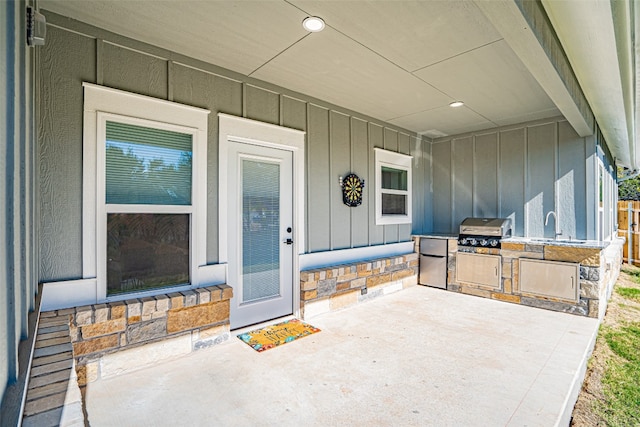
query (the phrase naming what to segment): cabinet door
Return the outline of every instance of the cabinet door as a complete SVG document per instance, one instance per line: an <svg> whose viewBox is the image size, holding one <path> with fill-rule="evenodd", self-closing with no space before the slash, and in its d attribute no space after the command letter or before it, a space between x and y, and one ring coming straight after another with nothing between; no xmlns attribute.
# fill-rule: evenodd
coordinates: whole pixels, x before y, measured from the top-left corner
<svg viewBox="0 0 640 427"><path fill-rule="evenodd" d="M488 286L497 289L501 288L501 256L458 252L456 256L456 276L458 282L470 283L479 285Z"/></svg>
<svg viewBox="0 0 640 427"><path fill-rule="evenodd" d="M573 263L558 262L524 259L520 259L519 275L520 291L523 294L569 300L575 303L578 299L579 279L579 264Z"/></svg>

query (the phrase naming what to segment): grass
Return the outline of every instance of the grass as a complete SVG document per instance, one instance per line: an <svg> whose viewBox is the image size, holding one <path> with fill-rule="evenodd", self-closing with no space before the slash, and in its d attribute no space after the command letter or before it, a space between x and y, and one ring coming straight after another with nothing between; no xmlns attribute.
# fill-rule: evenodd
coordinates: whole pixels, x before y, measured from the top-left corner
<svg viewBox="0 0 640 427"><path fill-rule="evenodd" d="M640 289L636 288L626 287L619 287L617 289L617 293L626 298L638 301L640 301Z"/></svg>
<svg viewBox="0 0 640 427"><path fill-rule="evenodd" d="M638 305L619 304L619 306L621 309L628 310L640 311L640 307L636 306Z"/></svg>
<svg viewBox="0 0 640 427"><path fill-rule="evenodd" d="M620 271L630 276L632 276L637 283L640 283L640 269L636 268L624 267Z"/></svg>
<svg viewBox="0 0 640 427"><path fill-rule="evenodd" d="M610 348L617 357L609 359L603 380L603 387L606 400L606 406L600 409L602 414L608 425L615 426L628 426L640 424L640 323L636 322L620 328L603 330L605 339Z"/></svg>
<svg viewBox="0 0 640 427"><path fill-rule="evenodd" d="M628 313L625 320L621 319L601 328L599 340L601 337L614 355L607 359L602 378L602 391L604 395L604 400L599 402L596 410L600 415L607 426L640 426L640 316L631 314L640 310L640 287L633 284L640 284L640 268L628 266L622 269L622 273L627 276L626 287L619 282L615 288L615 292L622 298L618 303L619 308Z"/></svg>

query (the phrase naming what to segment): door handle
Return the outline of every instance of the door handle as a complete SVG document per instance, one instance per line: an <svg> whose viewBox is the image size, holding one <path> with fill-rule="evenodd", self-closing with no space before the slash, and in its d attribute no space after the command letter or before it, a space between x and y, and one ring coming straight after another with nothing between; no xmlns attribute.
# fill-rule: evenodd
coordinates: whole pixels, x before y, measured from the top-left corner
<svg viewBox="0 0 640 427"><path fill-rule="evenodd" d="M293 244L293 240L290 238L288 238L283 242L288 245L292 245Z"/></svg>

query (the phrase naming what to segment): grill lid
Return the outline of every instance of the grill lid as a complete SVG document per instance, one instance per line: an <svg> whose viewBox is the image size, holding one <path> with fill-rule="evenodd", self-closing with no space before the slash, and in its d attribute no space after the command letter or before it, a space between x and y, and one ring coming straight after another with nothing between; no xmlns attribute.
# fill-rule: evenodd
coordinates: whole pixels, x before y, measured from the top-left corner
<svg viewBox="0 0 640 427"><path fill-rule="evenodd" d="M460 234L471 235L505 237L511 235L511 220L508 218L481 218L467 217L460 225Z"/></svg>

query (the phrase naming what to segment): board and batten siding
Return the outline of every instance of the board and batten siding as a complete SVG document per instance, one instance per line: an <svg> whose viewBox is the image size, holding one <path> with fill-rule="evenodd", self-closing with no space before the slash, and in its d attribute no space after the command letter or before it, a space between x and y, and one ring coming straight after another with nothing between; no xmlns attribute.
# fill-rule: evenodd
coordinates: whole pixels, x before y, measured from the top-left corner
<svg viewBox="0 0 640 427"><path fill-rule="evenodd" d="M88 82L211 110L208 121L207 224L207 264L218 263L218 112L229 114L306 131L306 247L304 251L308 253L409 241L412 232L424 230L424 183L429 175L424 162L423 145L429 145L415 134L356 113L208 64L46 12L48 24L47 43L39 52L41 65L38 88L42 101L39 109L40 131L39 135L41 196L40 203L40 280L44 282L82 278L82 82ZM374 195L374 146L414 156L413 225L375 226ZM361 207L350 208L343 204L338 178L352 172L365 180L365 193Z"/></svg>
<svg viewBox="0 0 640 427"><path fill-rule="evenodd" d="M460 222L467 217L511 217L514 236L555 237L555 219L550 217L548 225L543 224L548 211L556 211L563 238L593 239L595 228L588 225L595 213L593 206L588 204L589 193L593 194L594 175L587 170L595 164L596 136L579 137L563 117L457 136L437 139L432 145L433 192L433 231L457 233Z"/></svg>
<svg viewBox="0 0 640 427"><path fill-rule="evenodd" d="M26 46L26 5L33 5L33 1L18 0L10 2L0 2L0 66L0 169L0 261L0 404L0 425L18 425L23 394L29 362L30 342L25 340L33 335L35 327L35 317L28 314L34 311L37 279L37 262L34 256L37 234L35 200L35 171L34 80L33 76L34 50Z"/></svg>

